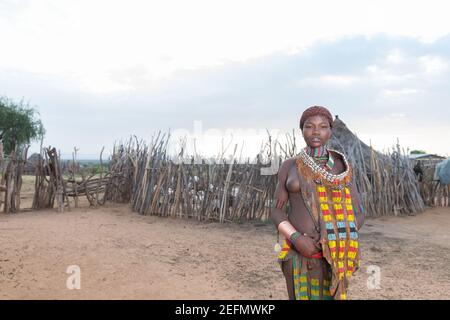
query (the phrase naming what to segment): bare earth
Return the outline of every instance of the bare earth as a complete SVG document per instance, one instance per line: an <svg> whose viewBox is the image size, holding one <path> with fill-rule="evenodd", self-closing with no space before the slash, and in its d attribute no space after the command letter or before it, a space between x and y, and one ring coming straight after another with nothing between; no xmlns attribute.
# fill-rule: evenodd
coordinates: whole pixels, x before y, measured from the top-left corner
<svg viewBox="0 0 450 320"><path fill-rule="evenodd" d="M230 224L207 223L190 220L137 215L126 206L108 205L95 209L75 209L61 213L51 210L13 214L0 214L0 299L287 299L284 280L273 249L277 237L273 225L260 223ZM381 218L368 220L361 233L363 256L361 268L353 278L349 299L450 299L450 208L433 208L418 216ZM70 290L66 288L67 268L72 265L78 265L81 270L81 290ZM378 265L381 269L381 289L368 291L366 283L369 277L367 271L368 265Z"/></svg>

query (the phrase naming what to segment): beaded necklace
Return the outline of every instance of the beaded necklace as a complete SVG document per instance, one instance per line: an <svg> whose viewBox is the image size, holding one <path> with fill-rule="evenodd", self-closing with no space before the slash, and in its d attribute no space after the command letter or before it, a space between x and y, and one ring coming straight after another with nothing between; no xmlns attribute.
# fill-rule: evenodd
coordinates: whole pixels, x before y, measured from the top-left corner
<svg viewBox="0 0 450 320"><path fill-rule="evenodd" d="M327 149L327 145L323 146L321 146L316 148L307 146L305 149L308 155L310 155L318 165L329 171L333 170L334 165L334 161L333 156L329 153Z"/></svg>
<svg viewBox="0 0 450 320"><path fill-rule="evenodd" d="M341 155L344 161L345 166L346 170L340 174L336 175L328 171L318 164L316 162L313 157L310 156L307 151L307 148L303 148L299 154L299 160L301 161L311 169L313 173L330 184L336 184L336 187L349 173L349 166L346 157L341 153L335 150L329 149L329 150L337 153ZM342 185L338 188L342 189ZM332 155L328 152L330 156ZM334 161L333 164L334 166Z"/></svg>

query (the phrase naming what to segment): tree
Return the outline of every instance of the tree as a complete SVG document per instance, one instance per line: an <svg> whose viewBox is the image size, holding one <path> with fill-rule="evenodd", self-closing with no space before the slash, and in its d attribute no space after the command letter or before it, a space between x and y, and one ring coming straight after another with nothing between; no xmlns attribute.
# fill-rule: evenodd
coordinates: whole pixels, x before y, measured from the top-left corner
<svg viewBox="0 0 450 320"><path fill-rule="evenodd" d="M411 156L413 154L426 154L426 152L422 150L414 150L410 151Z"/></svg>
<svg viewBox="0 0 450 320"><path fill-rule="evenodd" d="M10 154L16 146L20 147L33 141L42 138L45 133L45 130L41 121L37 116L39 115L35 108L30 107L28 103L26 104L21 100L20 102L16 102L6 97L0 96L0 137L3 141L4 150L5 154Z"/></svg>

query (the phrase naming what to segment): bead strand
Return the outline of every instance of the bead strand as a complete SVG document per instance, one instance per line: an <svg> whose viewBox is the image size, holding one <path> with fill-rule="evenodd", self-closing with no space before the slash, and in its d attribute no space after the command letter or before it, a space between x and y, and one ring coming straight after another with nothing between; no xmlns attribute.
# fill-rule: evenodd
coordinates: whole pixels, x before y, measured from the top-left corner
<svg viewBox="0 0 450 320"><path fill-rule="evenodd" d="M337 180L339 181L346 177L349 171L349 166L346 158L345 155L335 150L329 149L327 150L335 152L341 155L343 158L346 169L343 173L336 175L331 173L327 171L317 164L311 156L307 153L305 149L302 149L299 155L301 160L305 163L304 164L311 168L313 172L318 174L324 179L330 182L331 183L335 182Z"/></svg>

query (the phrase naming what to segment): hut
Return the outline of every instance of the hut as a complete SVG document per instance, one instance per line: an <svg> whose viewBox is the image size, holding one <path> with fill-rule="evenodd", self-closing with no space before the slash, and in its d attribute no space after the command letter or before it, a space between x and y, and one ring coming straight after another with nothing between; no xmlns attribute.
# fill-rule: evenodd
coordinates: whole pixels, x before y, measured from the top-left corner
<svg viewBox="0 0 450 320"><path fill-rule="evenodd" d="M415 162L431 161L436 162L440 162L445 159L445 157L434 154L411 154L407 157L411 160Z"/></svg>
<svg viewBox="0 0 450 320"><path fill-rule="evenodd" d="M444 183L449 180L440 178L438 172L438 167L443 165L446 159L447 158L434 154L413 154L408 156L413 167L416 175L419 182L421 195L426 205L431 206L450 206L450 184Z"/></svg>
<svg viewBox="0 0 450 320"><path fill-rule="evenodd" d="M23 174L28 175L34 175L36 171L36 167L38 166L40 160L41 162L42 160L42 156L38 153L33 153L27 160L27 161L24 166L23 173Z"/></svg>
<svg viewBox="0 0 450 320"><path fill-rule="evenodd" d="M401 149L398 143L391 153L386 154L376 151L362 141L353 133L349 129L343 121L337 116L333 122L333 134L329 143L330 147L342 152L346 154L353 168L353 180L359 191L368 216L373 216L411 214L422 212L425 208L423 200L420 194L419 184L410 161Z"/></svg>

